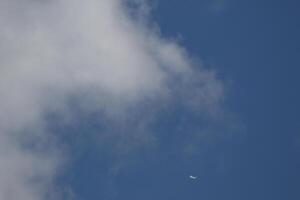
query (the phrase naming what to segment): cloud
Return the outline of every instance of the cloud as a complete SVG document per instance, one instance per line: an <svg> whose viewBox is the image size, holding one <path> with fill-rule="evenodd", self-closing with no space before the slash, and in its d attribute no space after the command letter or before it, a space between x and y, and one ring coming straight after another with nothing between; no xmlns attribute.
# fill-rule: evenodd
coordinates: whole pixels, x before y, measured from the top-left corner
<svg viewBox="0 0 300 200"><path fill-rule="evenodd" d="M120 0L66 0L62 1L56 0L1 0L0 5L0 97L0 198L9 200L21 199L25 200L58 199L59 195L53 184L55 177L59 175L63 161L67 158L58 135L47 127L47 114L52 113L60 115L65 120L74 118L70 101L75 99L79 110L83 113L102 113L99 122L107 120L113 124L105 126L106 136L117 140L122 139L127 147L136 146L155 140L154 136L147 135L147 123L155 118L155 111L166 108L170 105L180 105L194 112L205 113L212 116L218 110L223 98L223 86L213 72L204 69L189 57L185 49L172 40L164 39L147 16L149 10L144 1L140 1L135 8ZM133 128L138 121L138 131ZM113 128L114 124L124 129Z"/></svg>

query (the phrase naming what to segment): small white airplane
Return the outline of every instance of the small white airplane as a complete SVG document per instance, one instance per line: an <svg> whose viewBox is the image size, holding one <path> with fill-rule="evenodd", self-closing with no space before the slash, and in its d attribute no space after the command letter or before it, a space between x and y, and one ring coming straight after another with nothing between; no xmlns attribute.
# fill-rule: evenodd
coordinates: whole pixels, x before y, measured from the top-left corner
<svg viewBox="0 0 300 200"><path fill-rule="evenodd" d="M196 179L197 177L190 175L189 178L192 179Z"/></svg>

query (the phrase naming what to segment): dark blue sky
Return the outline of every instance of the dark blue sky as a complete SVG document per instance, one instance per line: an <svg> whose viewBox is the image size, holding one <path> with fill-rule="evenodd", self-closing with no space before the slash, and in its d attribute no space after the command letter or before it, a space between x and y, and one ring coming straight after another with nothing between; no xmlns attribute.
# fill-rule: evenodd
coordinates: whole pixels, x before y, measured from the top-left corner
<svg viewBox="0 0 300 200"><path fill-rule="evenodd" d="M178 122L185 117L191 121L186 122L183 129L188 131L198 123L204 123L176 109L171 110L166 114L162 114L162 120L154 126L155 131L160 133L160 145L149 152L149 150L127 157L133 161L112 176L110 168L115 156L103 150L101 157L98 149L94 149L93 137L81 142L89 145L84 151L75 151L78 155L63 181L71 185L80 200L109 199L135 200L180 200L185 199L194 200L198 199L207 200L300 200L300 141L299 104L300 100L299 85L300 23L299 2L291 0L226 0L222 1L214 0L158 0L152 18L159 24L163 37L179 38L180 43L195 57L201 60L206 67L216 70L219 78L225 82L227 95L225 106L237 119L240 128L236 130L216 128L216 135L202 143L198 153L188 156L178 153L177 146L184 137L178 129ZM93 128L101 129L103 125L93 125L89 120L85 119L89 124L82 123L73 130L92 131ZM199 177L194 182L187 177L191 174Z"/></svg>
<svg viewBox="0 0 300 200"><path fill-rule="evenodd" d="M224 79L232 81L230 87L229 107L239 115L246 127L246 135L243 141L224 150L224 161L226 168L222 174L217 175L212 171L206 171L206 177L201 181L201 185L193 189L192 199L299 199L300 176L299 147L297 143L300 128L297 116L299 112L299 80L300 26L299 22L300 16L298 9L300 4L296 1L269 1L265 0L243 1L228 0L224 2L224 9L219 12L207 9L208 5L211 1L188 1L172 1L171 7L167 1L160 1L156 14L158 20L164 34L173 36L177 33L182 35L184 44L194 54L198 56L207 64L215 68Z"/></svg>

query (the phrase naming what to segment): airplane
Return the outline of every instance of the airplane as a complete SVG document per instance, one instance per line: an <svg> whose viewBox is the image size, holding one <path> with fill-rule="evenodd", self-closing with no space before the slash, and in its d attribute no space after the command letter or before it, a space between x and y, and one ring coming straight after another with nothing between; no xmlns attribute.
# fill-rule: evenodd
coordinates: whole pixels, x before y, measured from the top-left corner
<svg viewBox="0 0 300 200"><path fill-rule="evenodd" d="M190 175L189 178L192 179L196 179L197 177Z"/></svg>

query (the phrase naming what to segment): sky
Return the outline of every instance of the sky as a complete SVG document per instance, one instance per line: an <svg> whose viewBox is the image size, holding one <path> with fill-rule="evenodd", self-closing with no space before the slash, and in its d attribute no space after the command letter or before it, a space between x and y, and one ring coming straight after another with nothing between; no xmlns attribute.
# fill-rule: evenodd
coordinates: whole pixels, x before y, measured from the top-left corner
<svg viewBox="0 0 300 200"><path fill-rule="evenodd" d="M300 97L298 85L300 43L299 2L292 0L197 0L148 0L44 0L0 0L0 199L11 200L149 200L181 199L226 200L298 200L300 196L300 127L298 119ZM197 177L191 180L190 175Z"/></svg>

